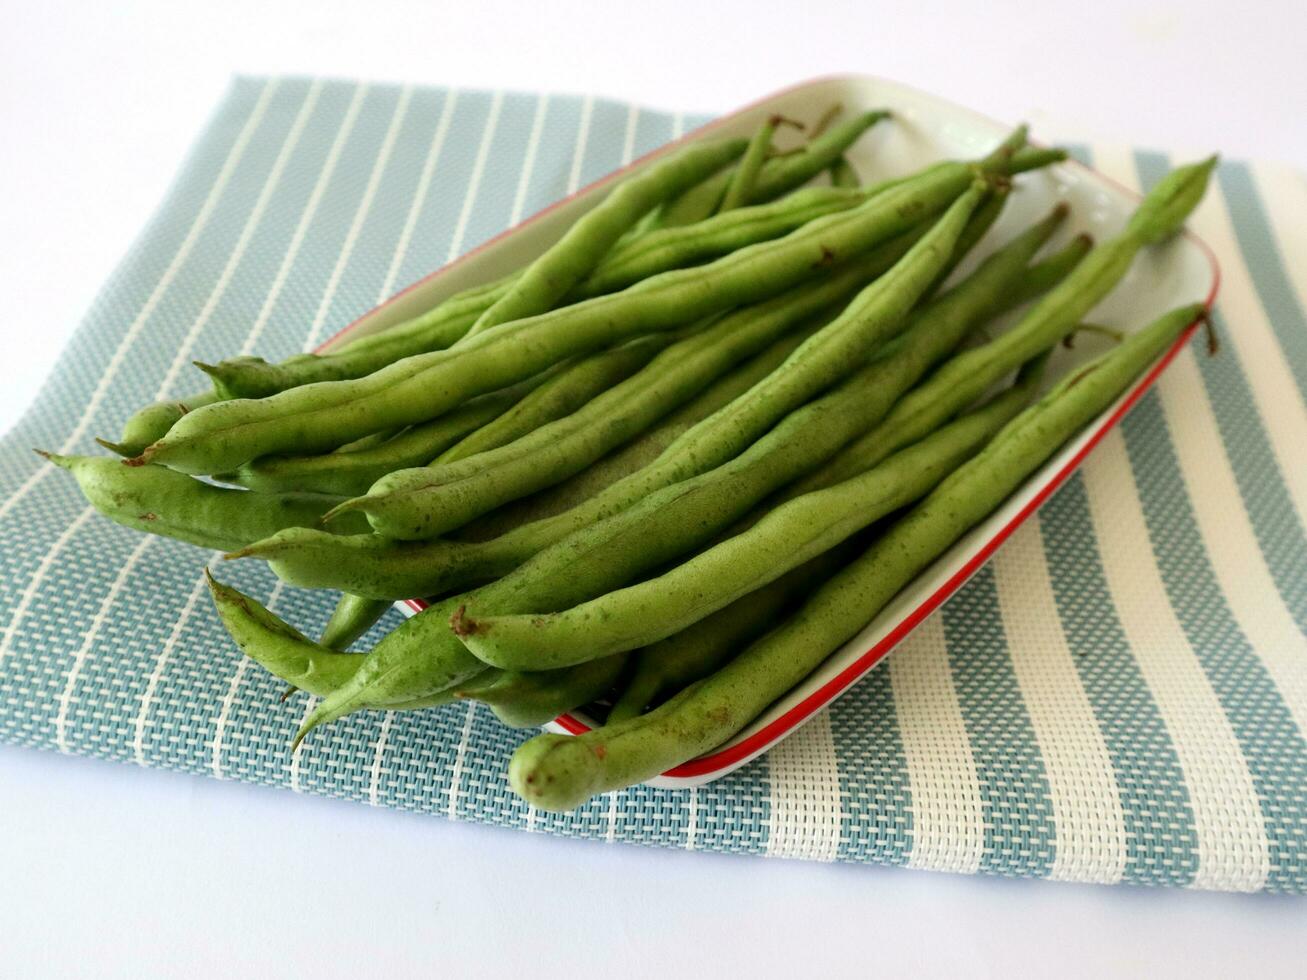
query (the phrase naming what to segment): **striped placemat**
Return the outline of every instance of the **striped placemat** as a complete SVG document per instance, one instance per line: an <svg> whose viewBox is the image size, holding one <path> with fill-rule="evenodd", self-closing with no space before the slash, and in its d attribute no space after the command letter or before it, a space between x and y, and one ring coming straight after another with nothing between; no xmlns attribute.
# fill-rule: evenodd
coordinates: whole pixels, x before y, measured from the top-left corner
<svg viewBox="0 0 1307 980"><path fill-rule="evenodd" d="M66 477L35 459L31 446L91 452L93 435L112 435L135 406L197 386L190 363L243 351L279 358L314 344L385 296L531 212L702 121L599 100L288 79L237 79L157 213L96 301L37 402L0 447L0 739L10 743L235 779L537 831L676 847L1100 882L1133 882L1237 890L1307 891L1307 464L1307 183L1290 171L1227 162L1192 224L1219 252L1224 274L1217 324L1226 346L1216 359L1187 352L1085 466L964 590L851 693L761 760L698 791L632 790L598 799L571 816L535 813L510 794L502 773L521 738L473 704L414 714L363 714L329 727L292 758L285 746L309 705L278 705L279 684L241 658L217 623L199 577L204 551L130 532L95 516ZM329 613L330 597L283 589L256 563L237 563L222 574L304 628L318 628ZM1147 187L1170 163L1164 155L1084 147L1080 155L1122 182Z"/></svg>

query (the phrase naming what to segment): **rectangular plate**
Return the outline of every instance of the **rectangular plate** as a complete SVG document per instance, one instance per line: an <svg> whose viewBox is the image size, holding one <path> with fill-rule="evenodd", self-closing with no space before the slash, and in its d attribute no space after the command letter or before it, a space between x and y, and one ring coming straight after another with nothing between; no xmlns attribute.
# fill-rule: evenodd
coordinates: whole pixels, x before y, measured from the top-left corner
<svg viewBox="0 0 1307 980"><path fill-rule="evenodd" d="M540 212L402 291L337 334L321 348L326 351L348 339L381 331L425 311L453 293L498 278L525 264L561 237L576 219L600 202L617 179L646 168L675 147L702 139L749 135L771 113L812 122L834 103L848 112L888 107L894 118L875 126L847 155L865 182L911 172L944 158L974 158L988 152L1012 128L923 92L874 77L846 76L819 79L786 89L719 119L613 173ZM1133 387L1019 488L1001 507L948 550L822 666L731 741L650 781L653 786L686 787L710 782L748 762L791 733L871 670L918 624L949 598L1070 474L1161 373L1193 331L1193 326ZM1021 177L998 223L978 251L980 255L1043 216L1056 201L1065 200L1073 209L1050 249L1085 230L1101 241L1120 231L1139 197L1085 166L1069 162ZM1094 312L1094 321L1127 330L1138 329L1168 309L1204 297L1210 307L1219 285L1219 268L1209 247L1188 233L1165 246L1146 250L1121 284ZM1090 337L1071 350L1058 349L1048 373L1050 381L1104 349ZM577 735L596 725L584 712L571 712L545 727ZM409 616L426 606L420 599L398 604ZM959 271L963 274L978 261L974 255Z"/></svg>

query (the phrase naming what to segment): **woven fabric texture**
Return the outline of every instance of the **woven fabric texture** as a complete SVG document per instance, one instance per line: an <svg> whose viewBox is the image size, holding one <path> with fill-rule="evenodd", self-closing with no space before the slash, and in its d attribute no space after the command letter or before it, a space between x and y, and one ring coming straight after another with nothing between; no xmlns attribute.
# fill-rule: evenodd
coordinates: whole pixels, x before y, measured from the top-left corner
<svg viewBox="0 0 1307 980"><path fill-rule="evenodd" d="M506 730L475 703L413 714L359 714L319 732L293 757L286 746L309 707L303 699L279 706L280 683L241 658L217 622L200 577L207 552L125 530L95 515L67 476L36 459L30 447L89 453L94 435L113 436L135 406L202 387L189 362L251 351L276 359L313 345L394 291L537 209L703 121L598 100L251 77L235 81L160 209L100 295L34 407L0 445L0 739L13 744L251 782L541 832L666 846L1097 882L1131 882L1235 890L1307 891L1307 357L1307 186L1297 173L1226 162L1192 224L1218 251L1224 276L1216 324L1226 342L1219 358L1187 351L1090 460L961 592L848 695L763 758L719 782L688 792L635 787L563 816L531 811L508 790L503 771L523 733ZM325 622L332 597L283 588L255 562L224 566L223 576L307 630ZM1125 184L1148 187L1171 162L1160 154L1083 147L1079 154Z"/></svg>

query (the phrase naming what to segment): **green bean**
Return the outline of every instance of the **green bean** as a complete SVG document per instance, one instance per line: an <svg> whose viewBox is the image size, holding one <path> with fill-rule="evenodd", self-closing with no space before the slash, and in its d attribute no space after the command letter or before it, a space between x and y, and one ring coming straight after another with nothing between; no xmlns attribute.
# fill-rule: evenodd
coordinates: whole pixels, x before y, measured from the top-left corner
<svg viewBox="0 0 1307 980"><path fill-rule="evenodd" d="M327 354L301 353L276 364L254 356L232 358L215 365L196 363L212 380L224 398L258 399L314 383L355 379L368 375L406 357L449 348L464 337L478 317L502 295L516 278L515 275L463 291L444 300L431 310L378 333L363 337Z"/></svg>
<svg viewBox="0 0 1307 980"><path fill-rule="evenodd" d="M180 418L189 411L218 400L220 395L211 389L174 401L163 401L150 404L133 414L127 421L118 442L97 438L96 443L122 457L135 457L152 443L163 437Z"/></svg>
<svg viewBox="0 0 1307 980"><path fill-rule="evenodd" d="M864 531L699 621L692 627L635 652L633 673L607 715L608 725L638 716L685 687L716 671L750 644L782 621L794 608L796 602L812 593L818 586L869 546Z"/></svg>
<svg viewBox="0 0 1307 980"><path fill-rule="evenodd" d="M723 743L806 677L835 650L856 635L906 585L973 526L985 518L1071 436L1106 408L1203 310L1195 305L1168 314L1086 368L1073 373L1037 404L1013 420L982 453L958 469L858 559L825 584L794 617L712 675L646 715L595 730L578 737L539 735L518 748L509 766L510 784L526 801L549 811L575 808L591 796L647 779Z"/></svg>
<svg viewBox="0 0 1307 980"><path fill-rule="evenodd" d="M843 113L843 104L835 103L826 108L813 124L808 133L808 139L813 140L827 132L832 124ZM802 152L804 148L802 144L787 152Z"/></svg>
<svg viewBox="0 0 1307 980"><path fill-rule="evenodd" d="M120 460L108 457L66 456L41 452L42 457L73 474L84 496L101 514L124 526L217 550L230 551L267 537L289 527L317 527L326 511L341 501L339 497L304 493L267 494L219 487L158 466L128 467ZM357 530L358 524L338 529L347 534Z"/></svg>
<svg viewBox="0 0 1307 980"><path fill-rule="evenodd" d="M771 200L804 184L840 156L865 132L878 122L889 116L888 112L876 110L862 113L836 125L795 153L773 157L764 164L758 176L749 203ZM698 222L717 211L731 176L729 172L722 172L702 182L663 207L659 215L659 226L668 227Z"/></svg>
<svg viewBox="0 0 1307 980"><path fill-rule="evenodd" d="M469 333L472 337L494 326L546 312L576 284L596 268L613 246L644 214L725 166L743 153L747 144L744 140L732 139L689 145L638 174L617 184L602 202L575 222L560 239L527 267L506 294L480 316Z"/></svg>
<svg viewBox="0 0 1307 980"><path fill-rule="evenodd" d="M344 594L338 602L319 640L321 646L334 650L344 650L366 633L392 606L391 601L370 599Z"/></svg>
<svg viewBox="0 0 1307 980"><path fill-rule="evenodd" d="M857 172L846 158L842 156L834 161L828 168L832 187L839 188L856 188L861 186L861 180Z"/></svg>
<svg viewBox="0 0 1307 980"><path fill-rule="evenodd" d="M623 289L653 275L675 268L682 268L788 232L816 218L840 210L846 210L911 178L902 177L881 181L869 187L853 190L825 187L806 188L772 202L744 207L710 217L696 223L657 229L620 244L570 296L574 299L589 298ZM1023 146L1000 169L1008 176L1040 168L1065 159L1065 151ZM918 177L935 169L939 163L912 176Z"/></svg>
<svg viewBox="0 0 1307 980"><path fill-rule="evenodd" d="M496 507L564 479L638 433L742 357L753 352L798 321L812 316L848 298L904 255L912 244L910 238L901 236L826 277L770 302L736 312L704 333L677 343L644 371L595 399L585 408L500 449L447 466L396 471L380 479L366 495L342 504L341 509L366 511L374 528L385 536L402 539L430 538L461 526ZM768 409L777 413L780 402L771 402Z"/></svg>
<svg viewBox="0 0 1307 980"><path fill-rule="evenodd" d="M1092 250L1076 268L1009 331L989 343L961 353L942 366L927 382L904 397L880 428L869 432L846 447L821 475L810 477L796 488L796 493L817 489L822 480L838 481L862 471L900 447L918 439L975 400L995 382L1040 351L1058 343L1076 330L1082 316L1094 307L1124 275L1140 248L1175 232L1203 194L1214 159L1172 171L1145 199L1122 234Z"/></svg>
<svg viewBox="0 0 1307 980"><path fill-rule="evenodd" d="M297 744L310 730L355 710L433 696L481 672L480 662L444 628L445 619L465 613L536 612L599 595L664 562L671 561L714 534L775 489L827 458L859 431L882 415L894 399L893 383L911 384L903 369L912 362L886 355L827 395L793 413L740 456L718 470L664 488L617 515L576 532L486 587L436 603L387 636L348 683L319 704L298 733ZM933 332L930 325L919 325L913 337L919 345L896 344L919 359ZM1044 237L1051 233L1057 215L1046 222ZM955 329L961 337L967 324Z"/></svg>
<svg viewBox="0 0 1307 980"><path fill-rule="evenodd" d="M597 352L562 365L558 373L503 414L472 432L434 458L432 464L450 463L489 452L514 443L561 419L571 416L605 392L619 385L647 366L650 361L681 338L702 331L704 324L699 324L675 333L664 333L639 338L619 347Z"/></svg>
<svg viewBox="0 0 1307 980"><path fill-rule="evenodd" d="M1086 233L1081 233L1054 254L1030 267L1026 275L1016 284L1008 295L1005 310L1015 309L1039 297L1067 276L1083 259L1093 246L1093 238Z"/></svg>
<svg viewBox="0 0 1307 980"><path fill-rule="evenodd" d="M504 670L551 670L641 648L675 634L831 548L874 521L922 497L964 461L974 455L1029 402L1038 381L1037 374L985 406L944 427L863 474L823 490L800 496L770 511L748 530L725 540L659 576L598 597L563 611L543 614L514 613L481 617L465 611L453 626L464 643L482 661Z"/></svg>
<svg viewBox="0 0 1307 980"><path fill-rule="evenodd" d="M382 430L360 438L337 448L332 452L339 453L348 453L373 449L389 441L401 433L408 431L408 427L400 429Z"/></svg>
<svg viewBox="0 0 1307 980"><path fill-rule="evenodd" d="M547 371L508 388L482 395L431 421L410 427L390 439L372 447L347 451L343 449L314 456L264 456L242 466L228 480L256 490L284 491L294 488L348 496L363 493L383 476L398 469L428 464L440 454L508 411L554 373Z"/></svg>
<svg viewBox="0 0 1307 980"><path fill-rule="evenodd" d="M629 290L491 329L451 349L407 358L360 380L307 385L261 400L228 401L206 406L179 419L168 437L148 448L136 461L155 461L186 472L226 472L256 457L285 451L320 452L376 431L433 418L476 394L518 382L567 357L702 318L733 306L770 297L803 280L832 256L847 259L905 231L928 213L952 200L970 184L975 166L957 163L938 167L870 199L864 206L821 218L773 242L755 244L701 267L660 274ZM980 169L1002 169L1026 133L1020 130L978 165Z"/></svg>
<svg viewBox="0 0 1307 980"><path fill-rule="evenodd" d="M802 125L776 113L768 117L756 131L738 164L731 172L723 197L717 209L719 213L729 211L745 205L751 197L762 167L771 150L773 137L777 128L783 124L789 124L801 129Z"/></svg>
<svg viewBox="0 0 1307 980"><path fill-rule="evenodd" d="M685 481L704 457L692 456L683 473L667 464L674 446L695 444L688 437L702 428L696 425L659 457L668 482L648 478L650 466L617 483L568 511L520 527L497 538L479 542L436 541L426 544L389 542L371 535L331 537L319 532L290 530L232 555L265 557L279 576L295 585L338 588L379 598L437 594L507 574L539 551L638 502L645 508L656 490ZM829 396L791 416L756 443L744 442L765 494L813 468L859 432L876 423L900 395L935 362L949 353L979 319L1000 306L1012 283L1024 274L1026 261L1054 231L1064 212L1058 210L985 261L972 277L919 312L901 338L850 381L834 402ZM793 468L764 465L765 455L774 446ZM748 392L752 398L776 375L775 371ZM730 506L745 500L727 495Z"/></svg>
<svg viewBox="0 0 1307 980"><path fill-rule="evenodd" d="M319 704L297 735L297 744L311 729L364 707L430 696L480 672L480 661L448 634L446 619L506 612L533 612L562 606L612 590L643 572L682 555L731 523L773 490L817 465L886 411L900 388L912 382L908 369L937 331L927 322L894 346L914 357L883 356L826 395L792 413L736 458L719 468L653 492L621 512L571 534L483 588L434 604L384 639L349 682ZM960 228L956 215L966 213L967 202L960 202L896 267L917 265L918 282L925 282L949 255ZM1061 215L1057 213L1041 225L1040 234L1027 233L1031 252L1050 233ZM933 241L934 258L909 261L918 248ZM963 320L958 337L968 328L965 319L952 310L946 321Z"/></svg>
<svg viewBox="0 0 1307 980"><path fill-rule="evenodd" d="M277 676L312 694L325 695L347 681L360 666L364 654L346 654L315 643L285 623L251 598L216 581L206 568L206 579L222 622L241 650Z"/></svg>
<svg viewBox="0 0 1307 980"><path fill-rule="evenodd" d="M746 391L773 371L805 340L824 325L826 321L814 319L779 338L762 351L730 371L636 439L560 484L492 512L460 529L458 535L461 540L482 541L496 537L523 524L556 514L588 499L611 484L650 463L684 432Z"/></svg>
<svg viewBox="0 0 1307 980"><path fill-rule="evenodd" d="M252 598L215 580L206 568L206 579L221 621L242 652L276 676L311 694L325 696L345 683L359 668L365 656L360 653L342 653L313 642L281 620ZM395 706L411 709L437 706L454 700L450 693Z"/></svg>
<svg viewBox="0 0 1307 980"><path fill-rule="evenodd" d="M737 249L786 234L816 218L855 207L887 187L886 183L869 189L852 191L822 187L804 189L777 201L712 216L694 224L655 230L616 247L599 267L573 290L572 297L579 299L590 298L624 289L651 276L671 269L687 267L704 260L714 259Z"/></svg>
<svg viewBox="0 0 1307 980"><path fill-rule="evenodd" d="M1000 183L979 206L955 243L951 259L940 268L932 281L922 292L921 301L929 301L958 266L961 260L966 257L991 228L1004 208L1010 188Z"/></svg>
<svg viewBox="0 0 1307 980"><path fill-rule="evenodd" d="M858 208L817 219L781 239L744 248L704 266L660 274L626 291L492 328L450 350L413 356L358 380L303 386L263 399L220 402L191 412L178 421L166 438L146 449L135 461L160 463L185 472L227 472L258 456L287 452L318 453L378 430L426 421L476 395L515 383L569 357L705 317L728 308L774 296L806 278L832 256L849 259L902 232L967 189L974 176L971 165L942 166L876 196ZM1000 163L1007 161L1011 151L997 154Z"/></svg>
<svg viewBox="0 0 1307 980"><path fill-rule="evenodd" d="M471 698L487 704L502 723L512 727L533 727L541 725L566 712L604 697L614 688L626 665L627 658L624 654L554 671L513 672L487 671L454 695L461 699Z"/></svg>

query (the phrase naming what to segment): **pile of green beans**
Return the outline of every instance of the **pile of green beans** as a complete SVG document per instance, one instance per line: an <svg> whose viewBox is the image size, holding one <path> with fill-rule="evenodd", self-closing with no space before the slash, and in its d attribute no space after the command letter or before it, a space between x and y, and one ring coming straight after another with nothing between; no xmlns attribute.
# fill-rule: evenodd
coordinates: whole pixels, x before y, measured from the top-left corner
<svg viewBox="0 0 1307 980"><path fill-rule="evenodd" d="M1063 152L1027 146L1023 126L979 160L952 160L862 183L863 136L892 115L879 109L841 117L837 107L818 120L761 119L751 138L693 142L618 184L525 268L449 297L412 319L324 354L300 354L275 364L253 354L201 365L209 389L142 408L105 447L124 458L42 454L71 474L92 506L121 525L265 563L287 584L341 593L317 640L209 574L216 612L242 653L297 690L319 698L293 739L358 710L419 710L476 698L508 726L530 727L582 706L606 722L582 737L539 736L520 746L509 767L510 784L532 804L557 811L649 777L724 743L812 672L956 539L984 518L1135 379L1202 311L1187 306L1128 336L1106 354L1039 393L1050 355L1120 281L1141 249L1174 235L1203 194L1214 160L1180 168L1155 186L1117 237L1097 245L1081 234L1043 252L1068 217L1064 204L1016 234L993 230L1022 174L1064 160ZM386 632L370 631L394 600L426 596L426 609ZM792 150L773 146L779 127L805 134ZM998 317L1031 303L1010 328L993 331ZM369 650L351 650L364 636L381 636Z"/></svg>

